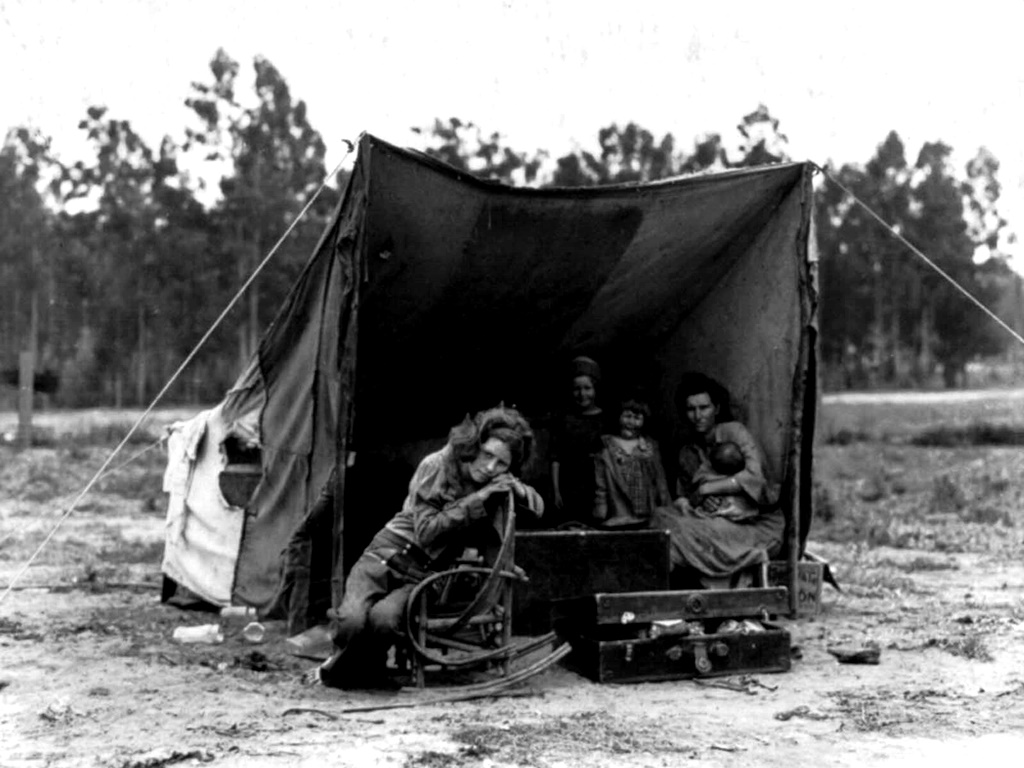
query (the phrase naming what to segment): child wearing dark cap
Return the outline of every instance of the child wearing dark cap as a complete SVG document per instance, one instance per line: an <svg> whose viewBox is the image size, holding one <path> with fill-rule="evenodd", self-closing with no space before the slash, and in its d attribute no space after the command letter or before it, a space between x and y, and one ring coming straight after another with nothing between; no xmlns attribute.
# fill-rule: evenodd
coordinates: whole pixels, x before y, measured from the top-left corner
<svg viewBox="0 0 1024 768"><path fill-rule="evenodd" d="M580 356L573 359L570 367L572 407L554 424L550 451L554 514L550 515L553 523L589 523L594 494L593 455L601 449L601 436L605 429L606 417L598 402L598 389L601 378L601 367L592 358Z"/></svg>

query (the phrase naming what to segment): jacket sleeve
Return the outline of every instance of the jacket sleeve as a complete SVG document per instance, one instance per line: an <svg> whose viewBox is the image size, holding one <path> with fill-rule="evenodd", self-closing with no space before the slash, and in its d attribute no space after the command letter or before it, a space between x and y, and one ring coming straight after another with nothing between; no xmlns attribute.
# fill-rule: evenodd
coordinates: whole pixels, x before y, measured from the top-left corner
<svg viewBox="0 0 1024 768"><path fill-rule="evenodd" d="M406 504L411 506L415 536L421 547L429 550L443 544L445 538L454 531L462 531L475 521L470 515L470 510L476 511L483 504L471 493L453 497L447 475L448 468L444 453L438 452L423 460L411 479Z"/></svg>
<svg viewBox="0 0 1024 768"><path fill-rule="evenodd" d="M668 488L668 484L658 443L652 440L651 442L653 457L653 466L655 489L655 504L658 506L665 506L671 504L672 498Z"/></svg>
<svg viewBox="0 0 1024 768"><path fill-rule="evenodd" d="M739 422L726 422L720 426L719 441L731 441L736 443L744 457L745 468L733 476L737 483L747 496L759 505L771 505L778 499L773 485L768 479L763 452L747 428Z"/></svg>
<svg viewBox="0 0 1024 768"><path fill-rule="evenodd" d="M690 498L694 493L699 482L697 475L701 467L702 462L698 451L693 446L687 445L680 449L677 460L678 477L676 483L676 498Z"/></svg>
<svg viewBox="0 0 1024 768"><path fill-rule="evenodd" d="M593 502L592 517L596 520L602 521L608 518L608 478L606 468L607 449L605 448L593 456L595 487L595 493Z"/></svg>

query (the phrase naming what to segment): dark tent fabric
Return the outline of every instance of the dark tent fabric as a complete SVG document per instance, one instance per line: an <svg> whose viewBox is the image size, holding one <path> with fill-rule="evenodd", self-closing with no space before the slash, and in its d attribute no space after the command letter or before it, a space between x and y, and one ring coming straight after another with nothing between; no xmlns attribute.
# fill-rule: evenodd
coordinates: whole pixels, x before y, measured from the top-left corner
<svg viewBox="0 0 1024 768"><path fill-rule="evenodd" d="M333 536L349 551L357 548L398 509L410 471L426 445L436 445L466 413L501 402L518 406L542 429L545 415L559 405L559 373L576 353L598 358L614 386L645 388L667 441L681 436L673 401L682 372L699 369L727 384L742 417L764 448L772 474L781 480L786 511L801 523L792 540L801 542L809 523L810 442L815 406L816 293L810 227L812 198L810 165L797 163L681 178L658 183L575 189L523 189L483 182L425 156L365 135L341 206L250 365L224 402L228 422L258 411L264 476L247 504L233 591L236 602L265 606L279 596L286 545L336 464L343 489ZM333 585L337 592L346 562L339 556Z"/></svg>

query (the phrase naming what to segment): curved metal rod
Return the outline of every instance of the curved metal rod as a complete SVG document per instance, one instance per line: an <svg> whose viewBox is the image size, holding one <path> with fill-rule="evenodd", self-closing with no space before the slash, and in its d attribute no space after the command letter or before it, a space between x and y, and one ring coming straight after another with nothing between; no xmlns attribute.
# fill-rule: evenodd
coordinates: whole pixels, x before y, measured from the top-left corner
<svg viewBox="0 0 1024 768"><path fill-rule="evenodd" d="M512 684L535 668L547 660L549 656L545 656L521 669L511 672L509 676L500 680L492 679L480 682L461 685L439 687L435 689L442 693L449 690L463 692L481 690L488 690L507 683ZM565 641L560 641L556 632L550 632L545 635L537 637L523 644L514 646L515 654L513 659L530 654L545 645L554 642L553 652L566 645Z"/></svg>
<svg viewBox="0 0 1024 768"><path fill-rule="evenodd" d="M506 567L514 537L515 524L514 501L514 491L508 490L508 507L501 547L494 563L490 568L490 574L473 599L451 626L447 627L441 634L453 635L464 627L471 617L480 612L482 606L493 597L493 592L501 573ZM408 605L412 606L411 596Z"/></svg>

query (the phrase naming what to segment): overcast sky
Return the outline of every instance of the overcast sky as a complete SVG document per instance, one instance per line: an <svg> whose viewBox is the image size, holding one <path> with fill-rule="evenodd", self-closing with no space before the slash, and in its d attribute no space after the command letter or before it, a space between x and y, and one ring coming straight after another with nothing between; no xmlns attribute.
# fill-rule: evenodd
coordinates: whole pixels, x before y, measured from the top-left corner
<svg viewBox="0 0 1024 768"><path fill-rule="evenodd" d="M543 148L557 155L578 146L595 149L598 128L633 120L660 136L671 131L682 148L706 130L733 136L739 118L763 102L780 121L794 159L864 163L891 128L901 133L912 163L922 142L941 139L954 147L960 166L984 145L1002 161L1003 214L1024 236L1024 141L1019 137L1024 109L1024 73L1020 37L1024 24L1024 3L1007 1L934 4L901 1L842 3L692 3L681 1L440 0L355 2L192 0L0 0L0 68L4 83L0 105L0 128L28 122L51 136L62 160L78 159L85 150L75 128L88 105L105 104L113 117L128 119L155 148L165 133L180 139L189 114L183 104L193 80L209 81L208 61L221 46L250 73L252 57L262 53L283 73L295 97L307 101L311 121L328 143L330 166L345 152L343 142L366 130L399 145L416 145L409 128L453 115L504 134L511 147L528 151Z"/></svg>

